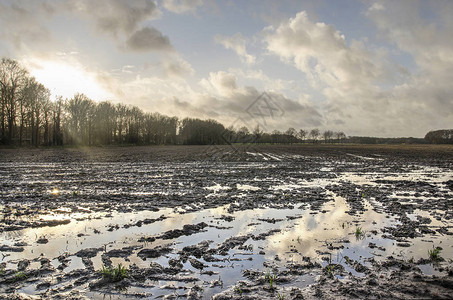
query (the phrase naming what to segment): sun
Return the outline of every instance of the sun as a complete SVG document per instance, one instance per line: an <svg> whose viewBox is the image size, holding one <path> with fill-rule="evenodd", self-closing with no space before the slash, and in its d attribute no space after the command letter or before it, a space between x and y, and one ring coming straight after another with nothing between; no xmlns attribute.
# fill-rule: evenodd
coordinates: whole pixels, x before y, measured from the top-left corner
<svg viewBox="0 0 453 300"><path fill-rule="evenodd" d="M72 98L77 93L82 93L93 100L106 100L111 97L110 93L104 89L97 78L95 73L87 71L86 69L79 65L61 61L52 61L42 60L34 62L29 69L31 75L35 77L37 81L41 83L49 89L53 97L61 96L64 98Z"/></svg>

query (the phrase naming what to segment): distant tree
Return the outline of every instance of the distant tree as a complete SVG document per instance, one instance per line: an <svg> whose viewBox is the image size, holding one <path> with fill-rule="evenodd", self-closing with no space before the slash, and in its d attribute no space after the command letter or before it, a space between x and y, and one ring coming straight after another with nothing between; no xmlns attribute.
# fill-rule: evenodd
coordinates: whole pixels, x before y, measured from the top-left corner
<svg viewBox="0 0 453 300"><path fill-rule="evenodd" d="M332 138L334 134L333 131L329 130L327 130L323 132L323 136L325 143L328 143Z"/></svg>
<svg viewBox="0 0 453 300"><path fill-rule="evenodd" d="M262 137L264 132L260 129L259 125L256 125L256 126L253 131L253 138L254 142L258 142Z"/></svg>
<svg viewBox="0 0 453 300"><path fill-rule="evenodd" d="M1 140L9 144L11 144L13 140L16 123L17 106L19 101L20 94L26 83L28 71L21 67L17 61L5 58L3 58L0 63L0 90L1 112L0 118L1 124Z"/></svg>
<svg viewBox="0 0 453 300"><path fill-rule="evenodd" d="M319 129L315 128L316 129L312 129L310 132L310 136L313 141L313 142L317 142L316 141L318 138L320 134L320 133Z"/></svg>
<svg viewBox="0 0 453 300"><path fill-rule="evenodd" d="M291 143L295 142L297 133L295 129L293 128L287 128L289 129L285 132L286 138L288 143L293 144Z"/></svg>
<svg viewBox="0 0 453 300"><path fill-rule="evenodd" d="M64 101L61 96L56 98L56 100L53 105L53 111L52 109L53 115L53 144L59 146L63 145L63 135L61 127L61 120L62 118Z"/></svg>
<svg viewBox="0 0 453 300"><path fill-rule="evenodd" d="M66 103L67 119L68 128L69 140L71 144L76 144L91 145L91 136L93 111L94 107L95 107L94 102L83 94L77 94Z"/></svg>
<svg viewBox="0 0 453 300"><path fill-rule="evenodd" d="M305 129L301 129L299 130L299 134L298 134L300 139L303 141L305 140L308 134L308 131L304 130Z"/></svg>
<svg viewBox="0 0 453 300"><path fill-rule="evenodd" d="M234 143L238 140L237 139L236 133L233 126L231 125L222 133L222 137L225 143L230 144Z"/></svg>
<svg viewBox="0 0 453 300"><path fill-rule="evenodd" d="M281 137L282 133L280 131L276 130L274 130L273 132L272 130L271 137L271 142L274 143L280 143L281 141Z"/></svg>
<svg viewBox="0 0 453 300"><path fill-rule="evenodd" d="M337 140L338 143L339 141L339 143L346 138L346 136L344 132L338 131L340 132L335 132L334 134Z"/></svg>
<svg viewBox="0 0 453 300"><path fill-rule="evenodd" d="M238 142L245 143L248 141L249 141L248 137L250 133L248 128L245 126L241 126L236 132L237 137L238 141Z"/></svg>
<svg viewBox="0 0 453 300"><path fill-rule="evenodd" d="M188 118L184 118L182 122L181 126L179 130L180 136L183 144L201 145L216 144L224 144L225 142L222 136L225 130L223 125L214 120L204 120Z"/></svg>
<svg viewBox="0 0 453 300"><path fill-rule="evenodd" d="M426 134L424 138L426 140L430 143L437 144L453 144L453 129L443 129L445 130L441 130L431 131Z"/></svg>
<svg viewBox="0 0 453 300"><path fill-rule="evenodd" d="M94 135L93 140L95 144L100 144L107 145L112 143L115 129L116 111L114 106L109 102L106 101L98 103L94 108L93 111L93 131Z"/></svg>

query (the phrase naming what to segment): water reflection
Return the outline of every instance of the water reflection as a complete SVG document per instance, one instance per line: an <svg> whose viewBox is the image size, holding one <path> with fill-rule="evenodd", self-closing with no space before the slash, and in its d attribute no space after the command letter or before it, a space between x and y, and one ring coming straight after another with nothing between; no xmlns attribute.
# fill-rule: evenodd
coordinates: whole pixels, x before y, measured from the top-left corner
<svg viewBox="0 0 453 300"><path fill-rule="evenodd" d="M246 164L242 163L230 166L214 165L211 169L195 174L203 177L194 181L192 172L198 172L193 165L171 164L167 167L147 164L135 164L122 168L116 164L102 164L85 167L93 176L80 180L80 174L66 166L36 165L37 170L49 169L58 179L49 176L41 181L38 175L40 171L25 171L21 179L23 185L31 184L39 187L31 192L22 186L21 192L11 192L16 196L24 192L40 195L41 191L53 199L67 195L77 196L88 195L126 195L130 197L142 197L144 204L156 200L152 196L157 194L162 196L193 195L193 202L187 201L175 208L165 208L158 211L117 212L113 209L109 212L88 203L56 205L49 211L44 210L31 216L18 216L17 220L70 220L69 224L52 227L31 228L1 233L2 244L13 245L18 242L27 243L23 252L10 252L2 260L11 269L16 268L18 260L25 258L32 260L43 256L50 259L56 268L60 263L56 258L63 254L71 261L62 273L85 268L80 257L73 255L82 249L103 247L107 251L132 246L151 248L169 243L173 251L158 258L144 260L137 256L138 248L127 258L111 258L112 264L135 265L147 268L153 261L167 267L169 258L179 258L178 253L186 246L209 240L209 248L217 248L229 238L241 236L248 236L243 249L236 248L229 250L227 256L217 255L221 261L215 264L199 259L224 282L224 288L236 283L244 269L263 269L264 263L285 268L288 263L301 262L305 255L325 265L327 259L342 264L355 275L360 275L345 264L345 257L367 264L366 258L383 259L390 255L406 259L427 258L427 250L439 245L443 247L442 257L453 258L452 240L446 235L437 234L408 240L409 247L399 247L395 241L382 237L382 229L400 224L396 216L388 216L382 208L382 204L371 197L362 197L360 201L364 207L364 211L351 216L351 208L346 199L324 189L329 185L349 183L357 186L357 193L362 188L383 186L375 180L425 180L433 184L440 184L453 175L452 171L433 175L430 170L421 168L417 170L391 174L372 172L340 172L337 177L328 174L344 164L331 164L326 162L320 170L322 175L297 169L289 171L288 176L279 176L260 170L271 166L260 163ZM200 222L208 224L202 231L168 240L158 238L162 233ZM411 220L416 220L418 216L430 218L432 227L451 226L451 222L446 220L436 220L435 215L443 211L415 209L406 216ZM390 197L404 203L423 202L428 198L409 190L408 196L400 196L396 190ZM258 208L251 209L247 205L239 211L230 210L230 205L241 205L244 201L252 202L259 196L267 200ZM284 198L309 194L300 205L293 198L296 208L286 208ZM169 291L160 288L172 282L155 282L156 287L145 290L155 295L165 294ZM212 276L203 275L186 262L183 267L205 281L213 280ZM103 264L101 251L92 260L95 269L99 271ZM154 242L138 242L143 237L156 237ZM360 227L365 234L356 239L355 230ZM434 269L423 265L423 272L434 273ZM138 222L146 219L160 219L148 224ZM41 244L36 241L42 237L48 239L47 243ZM250 169L261 169L248 178ZM306 284L312 281L315 275L307 275ZM60 185L62 176L67 180L67 186ZM264 234L264 239L253 239L260 234ZM122 180L132 186L117 184ZM215 208L203 209L207 203ZM38 268L36 261L29 268ZM209 198L228 200L216 202ZM212 174L218 174L215 180L211 179ZM450 196L452 191L441 190ZM9 207L11 216L15 210ZM277 162L273 167L282 167ZM269 159L276 159L266 154ZM40 189L41 183L46 188Z"/></svg>

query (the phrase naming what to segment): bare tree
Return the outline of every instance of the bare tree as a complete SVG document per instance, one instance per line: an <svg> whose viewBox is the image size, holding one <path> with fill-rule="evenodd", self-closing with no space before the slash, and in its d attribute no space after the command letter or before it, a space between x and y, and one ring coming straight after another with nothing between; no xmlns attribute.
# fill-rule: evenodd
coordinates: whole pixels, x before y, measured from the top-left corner
<svg viewBox="0 0 453 300"><path fill-rule="evenodd" d="M299 132L299 138L304 141L306 138L308 134L308 131L304 130L305 129L300 129Z"/></svg>
<svg viewBox="0 0 453 300"><path fill-rule="evenodd" d="M91 132L92 126L91 122L92 112L94 105L93 101L89 99L89 98L82 94L77 94L67 102L66 108L68 115L69 138L72 144L78 144L91 145Z"/></svg>
<svg viewBox="0 0 453 300"><path fill-rule="evenodd" d="M323 135L325 143L328 143L332 138L334 134L333 131L329 130L325 130L327 131L324 131Z"/></svg>
<svg viewBox="0 0 453 300"><path fill-rule="evenodd" d="M62 111L63 109L64 101L61 96L57 98L55 102L54 102L52 111L53 117L53 144L59 146L63 145L63 134L61 128Z"/></svg>
<svg viewBox="0 0 453 300"><path fill-rule="evenodd" d="M295 129L294 128L290 128L284 133L287 135L287 139L290 144L292 144L296 138L297 133Z"/></svg>
<svg viewBox="0 0 453 300"><path fill-rule="evenodd" d="M312 129L310 132L310 135L313 141L313 142L317 142L316 141L318 138L320 134L320 133L319 129L315 128L316 129Z"/></svg>
<svg viewBox="0 0 453 300"><path fill-rule="evenodd" d="M335 132L335 136L337 140L338 143L339 141L339 143L346 138L346 136L344 132L338 131L340 132Z"/></svg>
<svg viewBox="0 0 453 300"><path fill-rule="evenodd" d="M262 136L264 132L260 129L259 125L256 125L255 129L253 131L253 137L254 141L258 141Z"/></svg>
<svg viewBox="0 0 453 300"><path fill-rule="evenodd" d="M14 136L14 131L16 124L16 114L17 112L16 107L21 90L25 84L28 72L23 68L14 60L3 58L0 64L0 86L1 108L1 130L2 140L6 139L7 143L11 144ZM6 136L6 127L8 131Z"/></svg>

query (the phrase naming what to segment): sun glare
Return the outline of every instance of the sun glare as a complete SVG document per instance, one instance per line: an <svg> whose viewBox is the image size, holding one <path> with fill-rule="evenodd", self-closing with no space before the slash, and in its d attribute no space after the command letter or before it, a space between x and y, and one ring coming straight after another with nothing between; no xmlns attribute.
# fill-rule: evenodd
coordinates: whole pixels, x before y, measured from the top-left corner
<svg viewBox="0 0 453 300"><path fill-rule="evenodd" d="M35 67L30 68L30 72L37 80L51 90L52 97L61 96L65 98L71 98L77 93L82 93L94 100L106 100L111 96L100 84L93 74L80 67L63 62L49 61L39 61Z"/></svg>

